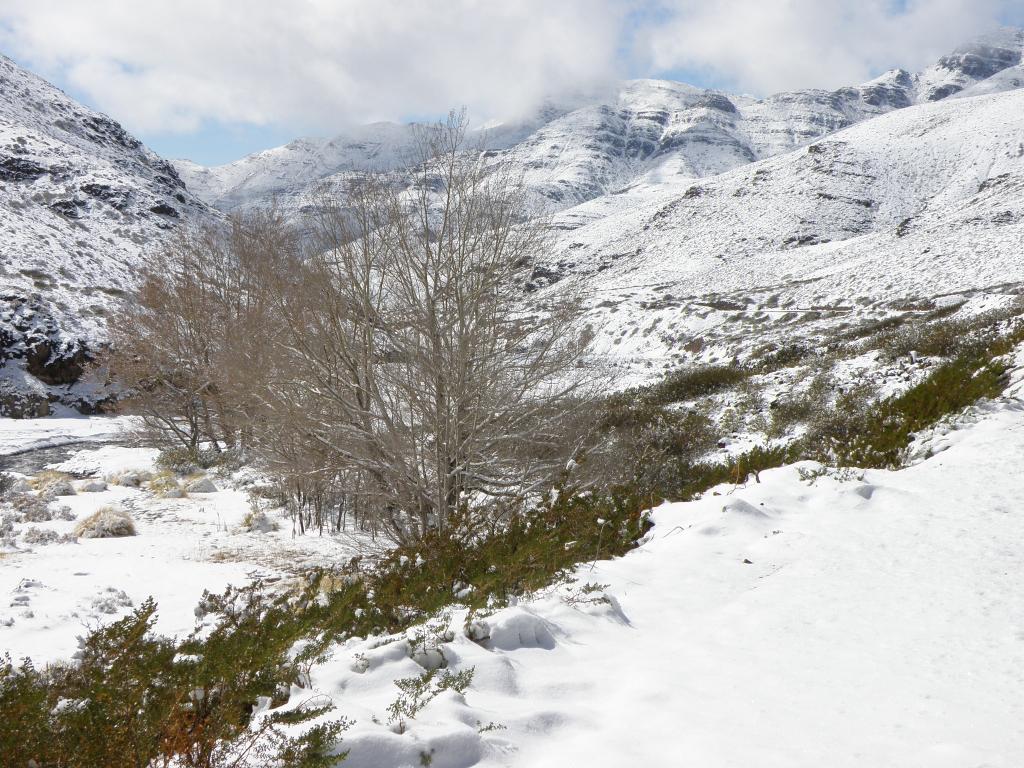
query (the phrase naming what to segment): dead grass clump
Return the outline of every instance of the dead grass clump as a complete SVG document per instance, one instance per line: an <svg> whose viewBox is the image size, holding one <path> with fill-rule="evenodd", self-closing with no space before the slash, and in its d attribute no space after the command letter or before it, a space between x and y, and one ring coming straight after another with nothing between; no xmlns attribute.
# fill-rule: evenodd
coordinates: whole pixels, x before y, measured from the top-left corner
<svg viewBox="0 0 1024 768"><path fill-rule="evenodd" d="M72 477L65 473L48 470L44 470L29 480L30 486L44 496L53 497L75 495L75 490L72 484Z"/></svg>
<svg viewBox="0 0 1024 768"><path fill-rule="evenodd" d="M137 532L133 521L129 513L123 509L111 506L104 506L78 523L73 533L80 538L104 538L134 536Z"/></svg>
<svg viewBox="0 0 1024 768"><path fill-rule="evenodd" d="M167 471L154 476L147 484L148 489L156 496L160 498L181 498L186 495L177 478L173 472Z"/></svg>

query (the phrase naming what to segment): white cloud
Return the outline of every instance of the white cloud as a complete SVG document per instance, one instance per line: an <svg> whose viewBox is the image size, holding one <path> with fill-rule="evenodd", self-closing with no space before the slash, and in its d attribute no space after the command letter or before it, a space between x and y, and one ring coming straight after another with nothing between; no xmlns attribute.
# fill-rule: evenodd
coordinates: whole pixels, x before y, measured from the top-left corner
<svg viewBox="0 0 1024 768"><path fill-rule="evenodd" d="M985 28L1017 0L180 0L159 3L131 0L1 0L0 5L0 48L44 75L65 84L142 135L193 132L206 123L269 126L296 133L330 133L349 123L436 115L465 104L475 122L519 114L544 98L606 85L626 72L652 75L680 70L703 71L716 80L756 94L812 86L832 87L859 82L895 65L918 69Z"/></svg>
<svg viewBox="0 0 1024 768"><path fill-rule="evenodd" d="M626 3L621 0L339 0L179 0L157 3L128 0L5 0L0 9L0 44L9 54L86 95L92 103L137 131L193 131L205 120L294 126L306 130L328 130L343 123L439 114L453 107L467 105L475 121L516 114L548 95L588 88L613 78Z"/></svg>
<svg viewBox="0 0 1024 768"><path fill-rule="evenodd" d="M887 69L901 67L914 71L927 66L957 46L996 26L999 16L1012 0L791 0L658 0L657 4L665 21L642 30L637 46L638 54L648 56L648 65L657 70L682 69L700 71L738 89L758 94L810 87L835 87L862 82Z"/></svg>

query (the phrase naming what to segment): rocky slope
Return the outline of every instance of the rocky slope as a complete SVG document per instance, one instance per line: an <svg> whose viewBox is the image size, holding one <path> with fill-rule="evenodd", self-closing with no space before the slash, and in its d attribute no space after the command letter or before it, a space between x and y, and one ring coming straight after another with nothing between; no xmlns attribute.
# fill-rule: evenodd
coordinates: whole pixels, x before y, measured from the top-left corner
<svg viewBox="0 0 1024 768"><path fill-rule="evenodd" d="M87 405L92 395L78 380L91 349L104 338L107 312L127 288L133 287L137 268L145 253L182 222L213 215L212 211L188 191L172 165L152 152L109 117L85 108L48 83L0 55L0 360L6 361L0 370L0 415L45 412L51 400Z"/></svg>
<svg viewBox="0 0 1024 768"><path fill-rule="evenodd" d="M766 343L787 344L802 341L813 347L826 330L903 311L971 301L980 309L1001 305L1022 292L1024 266L1024 89L914 106L872 119L796 150L696 182L643 184L631 191L632 202L606 196L564 212L556 221L562 231L559 247L536 272L537 296L551 300L567 292L589 297L596 352L631 365L654 366L743 355Z"/></svg>

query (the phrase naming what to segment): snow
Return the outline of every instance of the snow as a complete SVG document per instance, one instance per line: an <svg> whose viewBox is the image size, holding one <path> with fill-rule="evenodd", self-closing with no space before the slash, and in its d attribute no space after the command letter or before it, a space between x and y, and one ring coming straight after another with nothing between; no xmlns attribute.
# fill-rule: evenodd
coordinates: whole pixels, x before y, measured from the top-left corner
<svg viewBox="0 0 1024 768"><path fill-rule="evenodd" d="M825 470L809 462L763 472L738 487L720 486L694 502L661 505L651 513L654 526L640 547L620 559L583 564L570 583L545 590L508 607L471 616L457 606L428 624L400 635L343 640L311 672L310 688L294 687L288 707L329 697L355 724L343 737L351 766L416 766L424 753L441 766L692 765L720 768L744 766L981 766L1013 768L1024 762L1024 621L1022 553L1024 480L1016 470L1024 458L1024 354L1016 353L1009 397L979 405L918 438L918 463L900 471ZM79 520L104 504L133 509L138 536L41 546L0 558L0 593L10 596L0 618L0 644L41 661L67 657L87 625L117 617L150 594L158 598L160 632L182 633L191 628L200 592L264 575L286 580L297 553L342 556L345 540L240 532L239 525L248 504L240 491L222 490L195 498L157 501L141 490L112 486L106 491L60 498ZM440 667L436 674L474 669L467 692L444 691L400 727L387 718L400 681ZM42 524L58 532L74 527L74 520Z"/></svg>
<svg viewBox="0 0 1024 768"><path fill-rule="evenodd" d="M294 687L288 707L329 698L356 723L343 739L352 766L544 766L697 765L705 768L891 766L1016 768L1024 763L1024 569L1018 543L1023 540L1024 361L1018 352L1008 394L916 435L913 466L900 471L830 471L808 463L767 471L739 487L721 486L693 502L658 507L645 543L623 558L583 564L574 579L492 612L470 616L460 606L401 635L347 639L311 670L310 688ZM520 124L494 127L491 146L523 168L530 188L553 202L558 242L544 265L554 277L527 299L540 307L566 293L584 298L596 336L591 352L626 386L685 362L729 361L766 342L814 344L848 326L930 306L960 306L955 319L1012 307L1024 286L1024 99L1019 62L1024 33L1009 29L916 75L894 70L856 88L779 94L759 101L662 81L631 81L600 103L551 106ZM228 477L201 480L178 499L98 480L152 470L156 452L133 445L123 418L62 417L19 421L0 419L0 456L86 442L50 467L86 479L57 501L70 512L48 522L15 524L17 548L0 552L0 649L41 662L70 658L87 627L118 618L152 595L159 605L158 632L180 635L192 629L199 595L259 578L283 587L310 566L335 563L377 545L356 536L295 536L279 510L252 517L248 495ZM102 340L105 312L134 281L145 251L173 225L148 208L162 201L198 218L210 215L191 193L230 211L283 195L286 206L301 208L313 181L340 181L363 166L395 167L412 134L407 126L368 126L328 139L306 139L215 169L177 164L192 192L181 192L169 167L128 136L40 80L0 58L7 99L0 107L0 145L45 167L45 174L0 188L0 228L9 236L3 274L18 292L40 291L59 311L60 331ZM473 669L467 692L443 691L401 727L387 718L401 678ZM843 382L877 374L886 395L923 376L923 364L885 363L871 351L839 362L833 372ZM137 535L64 541L77 525L106 506L130 513ZM74 204L85 184L128 194L126 211L98 198ZM0 323L35 323L40 310L22 301ZM782 373L758 380L774 396L793 388ZM729 436L723 456L751 447L752 435ZM986 78L969 74L967 62L1006 67ZM48 206L69 199L83 214L75 219ZM17 384L24 371L9 363L0 378Z"/></svg>
<svg viewBox="0 0 1024 768"><path fill-rule="evenodd" d="M99 441L108 440L119 435L130 423L129 419L93 416L77 416L62 418L18 419L0 419L0 455L7 455L45 447L71 444L84 441ZM69 468L64 471L75 472L76 468ZM118 453L128 450L114 448Z"/></svg>
<svg viewBox="0 0 1024 768"><path fill-rule="evenodd" d="M559 278L536 294L540 303L568 295L582 296L588 305L587 322L598 332L591 346L595 356L637 370L741 356L765 342L815 344L844 325L885 317L897 308L926 302L968 301L977 312L1012 301L1019 293L1022 262L1024 161L1021 139L1024 91L1017 90L903 108L839 131L810 146L693 183L685 180L636 187L627 195L601 197L562 213L555 219L561 240L543 266Z"/></svg>
<svg viewBox="0 0 1024 768"><path fill-rule="evenodd" d="M358 536L339 537L293 536L289 522L278 509L269 512L277 526L249 531L244 526L251 509L246 491L230 487L218 490L212 480L184 498L160 498L145 489L109 484L103 489L59 497L56 503L70 508L69 520L15 524L16 535L34 528L70 535L79 523L106 506L130 514L138 535L118 538L80 538L77 543L28 544L19 538L16 551L0 551L0 647L17 657L28 656L39 662L69 658L77 649L77 639L90 625L122 616L148 597L155 597L159 607L157 632L180 636L194 628L194 610L205 590L215 592L259 578L271 583L285 583L306 568L329 565L364 551L371 543ZM15 450L111 437L120 434L124 419L94 417L74 419L0 420L1 450ZM129 471L152 471L155 450L124 445L104 445L75 451L68 460L52 464L49 469L107 478Z"/></svg>
<svg viewBox="0 0 1024 768"><path fill-rule="evenodd" d="M956 432L944 452L905 470L816 476L810 463L764 472L740 488L722 487L695 502L658 507L647 542L624 558L579 568L578 579L603 586L584 599L568 587L500 611L462 632L465 613L452 615L453 641L439 645L452 668L476 670L466 696L430 703L401 736L390 732L382 714L396 692L391 681L422 673L401 637L349 641L313 673L313 688L294 691L293 701L319 694L334 696L340 711L358 718L344 742L354 766L416 765L421 752L451 766L679 765L722 766L1018 766L1024 759L1024 607L1018 598L1024 585L1019 547L1024 528L1019 502L1024 486L1015 468L1024 457L1024 403L1012 399L983 408L978 419ZM491 722L505 727L474 735L465 725Z"/></svg>

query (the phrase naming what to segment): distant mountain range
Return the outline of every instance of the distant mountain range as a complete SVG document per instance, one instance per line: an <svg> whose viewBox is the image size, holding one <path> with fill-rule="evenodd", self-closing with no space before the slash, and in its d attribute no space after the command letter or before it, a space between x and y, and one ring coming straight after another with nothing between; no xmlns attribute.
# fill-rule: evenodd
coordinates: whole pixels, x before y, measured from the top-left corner
<svg viewBox="0 0 1024 768"><path fill-rule="evenodd" d="M944 302L969 301L981 309L1014 297L1024 282L1024 31L1011 28L966 45L917 74L895 69L861 85L831 91L807 90L754 99L657 79L626 82L613 97L593 103L549 104L522 122L491 127L484 140L491 151L517 165L534 195L555 211L556 247L537 266L524 300L542 305L567 290L587 298L595 352L623 371L623 380L676 364L743 356L756 347L797 341L812 344L839 324ZM328 139L303 139L214 168L159 158L109 118L83 107L46 82L0 57L0 230L3 234L0 306L0 411L30 411L49 399L86 406L95 395L78 377L83 360L105 338L105 318L134 280L148 253L179 225L272 203L296 215L309 203L311 190L369 168L400 169L413 137L411 126L377 123Z"/></svg>
<svg viewBox="0 0 1024 768"><path fill-rule="evenodd" d="M803 90L758 99L732 95L660 79L625 82L609 100L572 106L549 104L522 123L492 127L485 140L488 147L508 155L524 172L529 185L560 209L619 192L637 183L703 178L792 150L841 129L894 110L970 92L985 80L986 87L1004 89L1024 75L1020 66L1024 32L1008 28L962 48L917 74L894 69L867 83L831 91ZM306 138L210 169L185 161L174 161L180 175L192 191L212 206L227 211L275 202L285 207L301 207L311 185L370 168L392 168L400 165L411 141L411 126L384 123L360 127L329 139ZM988 80L1004 72L997 84Z"/></svg>

